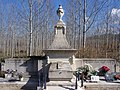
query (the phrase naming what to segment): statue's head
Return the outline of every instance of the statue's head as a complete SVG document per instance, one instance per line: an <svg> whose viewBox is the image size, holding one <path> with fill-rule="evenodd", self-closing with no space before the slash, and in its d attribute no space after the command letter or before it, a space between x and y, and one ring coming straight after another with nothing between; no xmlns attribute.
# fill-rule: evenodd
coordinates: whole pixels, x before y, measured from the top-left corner
<svg viewBox="0 0 120 90"><path fill-rule="evenodd" d="M57 11L57 15L58 15L60 21L62 21L62 16L64 15L64 11L61 4L60 6L59 4L59 7Z"/></svg>

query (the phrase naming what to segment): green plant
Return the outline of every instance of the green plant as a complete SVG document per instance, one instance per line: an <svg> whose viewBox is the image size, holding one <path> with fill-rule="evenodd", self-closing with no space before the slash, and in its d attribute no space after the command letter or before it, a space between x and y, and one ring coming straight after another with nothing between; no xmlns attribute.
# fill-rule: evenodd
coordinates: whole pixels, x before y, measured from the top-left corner
<svg viewBox="0 0 120 90"><path fill-rule="evenodd" d="M0 59L0 64L1 62L5 62L5 61L3 57L1 58Z"/></svg>
<svg viewBox="0 0 120 90"><path fill-rule="evenodd" d="M5 71L0 71L0 77L6 78L5 77Z"/></svg>
<svg viewBox="0 0 120 90"><path fill-rule="evenodd" d="M91 76L96 76L98 72L96 70L92 70L94 71L90 72Z"/></svg>
<svg viewBox="0 0 120 90"><path fill-rule="evenodd" d="M89 64L85 64L85 65L76 69L77 72L79 73L83 73L85 79L88 79L91 74L92 71L93 73L93 67Z"/></svg>

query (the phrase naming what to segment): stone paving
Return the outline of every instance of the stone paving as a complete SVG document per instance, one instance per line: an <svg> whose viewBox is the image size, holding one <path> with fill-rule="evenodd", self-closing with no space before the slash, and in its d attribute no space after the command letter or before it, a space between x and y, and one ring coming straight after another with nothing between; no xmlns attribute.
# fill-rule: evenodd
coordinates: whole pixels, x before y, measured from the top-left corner
<svg viewBox="0 0 120 90"><path fill-rule="evenodd" d="M65 86L48 86L46 90L75 90L75 87ZM83 88L77 87L79 88L76 90L86 90Z"/></svg>
<svg viewBox="0 0 120 90"><path fill-rule="evenodd" d="M73 79L72 82L66 81L51 81L47 83L47 85L46 90L75 90L75 79ZM106 90L120 90L118 89L113 89L117 87L120 88L120 80L116 80L118 81L112 82L100 81L96 83L92 82L84 82L84 86L86 86L90 88L96 88L100 87L105 88L103 87L111 88ZM8 82L6 79L0 78L0 88L2 87L3 88L4 85L5 87L4 89L2 89L1 88L0 90L9 90L7 89L6 89L5 88L9 88L9 87L14 88L18 88L19 86L19 88L27 83L28 82L15 81L17 82ZM93 89L88 89L80 88L81 83L80 82L79 80L78 82L78 89L76 90L91 90ZM15 90L13 89L9 89L10 90ZM20 89L15 89L17 90L18 90ZM104 90L106 89L101 89Z"/></svg>

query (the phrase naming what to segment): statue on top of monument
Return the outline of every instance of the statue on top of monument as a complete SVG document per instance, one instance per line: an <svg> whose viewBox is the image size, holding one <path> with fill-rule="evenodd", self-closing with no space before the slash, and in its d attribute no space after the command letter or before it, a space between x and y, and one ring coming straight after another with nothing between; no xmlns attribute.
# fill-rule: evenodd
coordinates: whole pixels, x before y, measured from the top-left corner
<svg viewBox="0 0 120 90"><path fill-rule="evenodd" d="M59 7L57 11L57 15L58 15L60 21L62 21L62 18L64 14L64 9L63 11L62 5L59 5Z"/></svg>

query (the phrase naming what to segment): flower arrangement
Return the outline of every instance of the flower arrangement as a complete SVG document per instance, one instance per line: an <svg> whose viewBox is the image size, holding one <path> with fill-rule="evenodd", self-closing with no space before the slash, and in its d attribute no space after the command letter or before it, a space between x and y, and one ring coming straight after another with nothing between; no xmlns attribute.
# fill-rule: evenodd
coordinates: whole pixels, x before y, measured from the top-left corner
<svg viewBox="0 0 120 90"><path fill-rule="evenodd" d="M103 66L97 70L99 71L98 74L100 76L105 76L105 74L110 70L107 66Z"/></svg>

